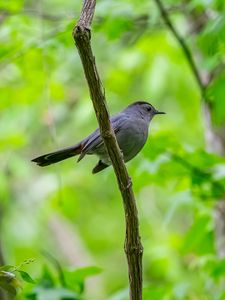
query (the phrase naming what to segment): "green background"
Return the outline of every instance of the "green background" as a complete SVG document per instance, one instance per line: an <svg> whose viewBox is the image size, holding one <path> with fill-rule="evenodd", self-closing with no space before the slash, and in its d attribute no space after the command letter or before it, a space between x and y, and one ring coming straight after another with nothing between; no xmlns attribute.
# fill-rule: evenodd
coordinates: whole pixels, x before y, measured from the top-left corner
<svg viewBox="0 0 225 300"><path fill-rule="evenodd" d="M87 278L82 299L95 300L128 300L128 284L126 259L123 249L125 231L123 205L112 168L108 168L101 173L92 176L91 171L97 161L96 157L87 157L78 164L74 158L46 168L40 168L29 161L36 156L77 142L95 129L97 124L80 60L71 34L81 9L81 1L63 0L41 0L37 1L1 0L0 5L0 95L0 246L5 265L20 265L25 259L35 260L22 268L35 280L35 284L23 282L23 289L18 289L17 299L25 299L33 292L37 300L77 299L81 296L63 296L58 271L42 251L46 251L58 261L65 272L86 266L98 266L89 275L101 272L98 276ZM144 299L183 300L225 299L224 283L225 261L218 252L214 218L216 203L224 197L225 165L223 154L216 153L214 142L207 143L206 138L208 133L204 103L209 103L212 126L222 139L224 135L225 113L225 73L222 68L225 57L225 3L219 0L163 1L174 25L189 47L201 74L206 77L213 74L213 78L206 90L206 98L202 99L201 92L180 45L165 25L154 1L146 0L126 0L116 1L98 0L92 28L92 43L97 65L105 90L109 110L113 114L121 110L133 101L142 100L152 103L157 109L165 111L167 115L155 117L151 125L149 138L142 152L127 166L132 179L139 212L141 237L144 248L143 264L144 280ZM51 296L49 287L40 283L49 271L52 277ZM79 291L74 283L67 290ZM197 21L204 24L195 29ZM201 21L206 13L207 21Z"/></svg>

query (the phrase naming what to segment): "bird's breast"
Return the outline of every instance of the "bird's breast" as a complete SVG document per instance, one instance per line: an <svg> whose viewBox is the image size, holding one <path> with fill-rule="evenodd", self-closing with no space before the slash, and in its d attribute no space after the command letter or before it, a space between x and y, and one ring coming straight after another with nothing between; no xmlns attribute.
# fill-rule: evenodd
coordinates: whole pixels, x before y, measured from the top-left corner
<svg viewBox="0 0 225 300"><path fill-rule="evenodd" d="M124 118L118 127L115 131L116 132L116 136L119 146L122 151L125 162L130 160L138 154L143 147L146 142L148 135L148 123L144 120L139 118L135 118ZM99 144L101 145L95 147L94 152L102 161L104 163L108 165L111 164L110 159L108 156L107 152L103 143Z"/></svg>
<svg viewBox="0 0 225 300"><path fill-rule="evenodd" d="M129 119L118 132L116 135L118 143L123 153L125 162L126 161L128 161L138 154L143 147L146 142L148 135L148 124L146 124L145 120L141 119Z"/></svg>

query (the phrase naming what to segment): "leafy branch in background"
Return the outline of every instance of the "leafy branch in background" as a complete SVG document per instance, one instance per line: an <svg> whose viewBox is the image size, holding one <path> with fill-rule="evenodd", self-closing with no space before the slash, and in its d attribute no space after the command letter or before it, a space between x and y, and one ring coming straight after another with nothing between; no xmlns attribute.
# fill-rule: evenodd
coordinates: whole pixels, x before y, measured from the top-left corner
<svg viewBox="0 0 225 300"><path fill-rule="evenodd" d="M34 287L26 294L26 299L35 300L39 299L60 300L64 299L75 300L82 300L85 290L85 281L88 277L98 275L102 271L99 267L91 266L73 269L68 269L62 268L58 261L50 255L48 253L48 259L52 263L53 269L46 265L42 268L42 272Z"/></svg>
<svg viewBox="0 0 225 300"><path fill-rule="evenodd" d="M6 265L0 267L0 288L10 296L5 299L10 299L18 294L19 290L23 289L23 284L26 283L33 284L24 296L26 299L35 300L51 300L60 300L64 299L77 300L82 299L85 289L85 281L87 277L97 275L103 271L98 267L92 266L70 269L63 268L60 264L52 255L45 251L43 254L50 263L53 268L49 268L51 267L44 264L40 277L34 281L29 274L23 270L24 266L33 262L33 260L27 260L18 266Z"/></svg>
<svg viewBox="0 0 225 300"><path fill-rule="evenodd" d="M225 194L225 188L223 183L219 181L214 179L213 176L212 172L202 169L197 166L194 165L184 158L174 153L169 153L170 156L173 160L181 165L190 172L190 177L192 180L192 184L193 188L199 192L199 196L205 200L215 198L220 198L224 196Z"/></svg>
<svg viewBox="0 0 225 300"><path fill-rule="evenodd" d="M195 61L194 56L203 56L202 55L201 51L197 51L196 55L194 53L191 49L186 41L178 31L171 19L169 12L165 7L161 0L154 0L161 14L163 20L169 30L177 41L185 56L186 60L189 65L201 93L203 103L205 123L206 123L206 140L208 148L214 151L222 154L225 152L224 148L225 146L223 141L224 137L218 134L213 127L212 121L213 107L213 103L211 100L210 94L208 90L213 81L218 76L225 70L225 66L224 62L220 61L211 71L205 72L202 71ZM198 24L199 15L195 15L195 11L193 9L188 16L192 24L196 31L202 30L202 28L208 20L205 16L205 10L200 15L200 16L204 15L204 21L205 22L201 21L201 25ZM186 4L184 4L184 11L186 7Z"/></svg>
<svg viewBox="0 0 225 300"><path fill-rule="evenodd" d="M29 283L35 284L35 282L30 276L27 272L23 271L22 268L26 265L31 263L35 260L31 259L25 261L21 264L18 266L6 265L0 266L0 288L1 288L6 291L11 295L14 296L17 294L18 290L22 288L22 283L20 279L18 278L17 274L19 274L22 280Z"/></svg>
<svg viewBox="0 0 225 300"><path fill-rule="evenodd" d="M123 200L125 214L126 226L125 251L127 258L129 274L130 299L135 300L142 299L142 259L143 249L139 232L139 225L138 214L134 195L132 187L132 182L129 176L124 162L123 157L110 124L109 115L106 105L105 92L100 79L91 46L91 33L90 28L94 14L96 2L95 0L85 0L83 6L78 24L75 27L73 33L74 38L83 66L86 79L88 84L91 97L98 122L101 135L112 163Z"/></svg>
<svg viewBox="0 0 225 300"><path fill-rule="evenodd" d="M183 51L184 54L195 77L201 91L201 93L204 100L205 94L205 84L204 84L197 66L193 57L193 55L187 44L182 36L181 36L172 22L169 16L169 14L165 8L161 0L154 0L158 7L162 17L164 21L168 28L176 39L180 46Z"/></svg>
<svg viewBox="0 0 225 300"><path fill-rule="evenodd" d="M173 23L170 17L170 14L171 10L165 8L164 3L160 0L154 0L161 14L163 20L170 32L171 32L178 43L184 54L192 72L195 78L201 92L202 98L203 101L210 102L206 93L206 91L211 82L222 72L225 70L225 65L224 63L220 63L212 70L206 75L208 76L203 76L200 69L195 61L193 52L192 51L187 43L185 39L179 32ZM198 23L198 18L194 19L192 15L192 23ZM194 24L195 30L199 30L199 24ZM182 9L185 10L185 4L184 4ZM203 24L202 23L200 29L202 29ZM179 10L181 10L181 7L179 7Z"/></svg>
<svg viewBox="0 0 225 300"><path fill-rule="evenodd" d="M197 65L194 59L194 51L191 50L182 36L181 36L170 18L169 13L163 4L161 0L154 0L169 31L171 32L178 43L184 54L201 92L204 117L206 126L205 133L207 147L214 152L224 155L225 153L225 142L224 127L222 125L221 134L218 134L213 125L213 100L212 102L208 90L213 81L224 71L225 67L224 61L222 61L213 69L205 74L200 74L203 73ZM212 186L214 187L214 196L220 199L224 199L219 204L215 206L215 225L216 241L218 256L224 258L225 256L225 238L224 240L225 232L225 211L224 186L216 182L211 179ZM202 19L205 21L198 22L199 16L193 9L189 16L188 16L194 26L193 26L197 32L203 29L208 19L207 15L204 10L199 14L204 17ZM198 185L204 182L204 178L208 178L211 176L194 169L194 177ZM187 167L191 167L188 163L176 156L173 157ZM198 55L202 56L200 51L198 51ZM210 32L213 36L214 33Z"/></svg>

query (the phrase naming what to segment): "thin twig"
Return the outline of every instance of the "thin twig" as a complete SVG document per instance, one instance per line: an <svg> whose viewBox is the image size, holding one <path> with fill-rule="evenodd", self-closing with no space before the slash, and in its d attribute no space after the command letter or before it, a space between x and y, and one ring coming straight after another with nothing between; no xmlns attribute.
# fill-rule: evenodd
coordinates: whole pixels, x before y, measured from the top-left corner
<svg viewBox="0 0 225 300"><path fill-rule="evenodd" d="M205 119L207 128L206 133L206 139L209 149L213 148L217 153L223 153L224 151L223 141L222 141L220 136L218 135L213 127L212 122L212 114L213 104L206 92L206 90L211 83L214 78L224 71L224 64L214 70L210 75L210 73L205 76L206 80L204 80L199 69L194 60L193 55L185 40L183 38L178 31L171 20L168 12L160 0L154 0L158 7L161 13L161 15L165 23L177 41L184 53L187 61L188 62L194 77L200 89L203 102L203 106L205 114Z"/></svg>
<svg viewBox="0 0 225 300"><path fill-rule="evenodd" d="M206 87L201 77L201 75L195 62L192 53L187 44L183 38L179 33L176 28L172 22L168 13L161 1L162 0L154 0L158 8L165 23L174 36L183 51L183 52L192 71L198 85L200 89L202 96L203 100L205 97L205 89Z"/></svg>
<svg viewBox="0 0 225 300"><path fill-rule="evenodd" d="M207 80L206 84L201 77L200 71L194 61L192 53L188 46L184 40L180 35L171 21L169 15L167 11L160 0L154 0L158 7L161 13L163 19L168 28L172 33L182 49L189 64L201 92L202 98L204 101L203 105L205 114L206 124L206 140L210 146L215 152L224 154L225 150L224 148L223 141L219 135L215 131L212 124L212 107L210 102L207 98L205 92L207 88L217 76L219 76L224 70L224 63L220 66L215 68L211 73L207 74ZM223 197L223 200L216 206L215 211L215 225L215 237L218 255L221 259L225 257L225 241L224 243L225 229L224 214L220 212L220 207L225 207L225 201Z"/></svg>
<svg viewBox="0 0 225 300"><path fill-rule="evenodd" d="M123 157L110 124L108 111L106 105L105 92L99 76L95 62L95 58L92 51L91 44L91 35L90 28L94 13L96 1L94 0L84 0L83 6L80 19L74 29L73 36L82 62L85 75L88 84L91 97L98 122L101 134L113 166L117 179L118 184L123 200L125 215L126 225L125 252L127 257L129 274L130 294L130 300L142 300L142 256L143 250L139 233L139 229L138 212L132 187L132 183L123 160Z"/></svg>

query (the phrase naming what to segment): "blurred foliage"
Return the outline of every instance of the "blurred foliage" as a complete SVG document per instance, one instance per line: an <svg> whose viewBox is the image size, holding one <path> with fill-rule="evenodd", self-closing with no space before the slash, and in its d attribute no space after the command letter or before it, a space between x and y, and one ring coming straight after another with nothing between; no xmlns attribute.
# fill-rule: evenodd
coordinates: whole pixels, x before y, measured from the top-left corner
<svg viewBox="0 0 225 300"><path fill-rule="evenodd" d="M16 295L18 291L18 289L22 287L21 281L18 278L17 274L19 274L21 278L24 282L32 283L34 284L35 282L30 276L27 272L23 271L22 268L23 266L32 262L34 260L26 260L25 262L18 266L6 265L0 267L0 287L11 295Z"/></svg>
<svg viewBox="0 0 225 300"><path fill-rule="evenodd" d="M75 20L79 17L82 1L63 0L0 0L0 72L1 76L0 87L1 96L0 107L0 264L0 286L14 294L18 291L16 299L57 299L128 300L127 272L126 259L123 253L124 221L122 204L112 167L92 177L91 170L97 159L89 156L78 164L72 159L47 168L38 168L29 161L35 156L74 143L92 131L97 125L79 57L71 35ZM124 0L118 1L98 0L93 24L92 43L111 113L117 112L133 101L141 99L148 101L167 114L156 118L151 125L149 140L143 150L128 166L137 199L144 252L144 299L171 300L187 299L192 300L224 300L225 260L218 257L215 244L214 208L216 201L223 199L225 182L225 158L206 150L205 139L207 128L198 86L179 45L165 26L153 1ZM210 75L211 81L207 88L214 128L224 131L225 121L224 81L225 45L225 4L223 0L163 1L174 24L190 48L200 70ZM26 266L26 270L8 265L17 265L29 257L35 257L35 262ZM45 249L61 263L47 262L40 253ZM101 275L90 279L85 278L98 273L103 268Z"/></svg>
<svg viewBox="0 0 225 300"><path fill-rule="evenodd" d="M0 286L3 290L7 291L10 296L15 296L22 287L22 281L35 285L35 287L25 294L25 299L40 300L44 300L48 299L57 300L65 299L70 300L77 300L81 299L84 291L84 280L89 276L95 275L101 272L100 268L96 267L88 267L80 268L73 270L63 270L60 265L55 259L50 256L50 259L53 260L54 272L45 265L43 268L40 278L36 281L33 280L28 273L20 269L25 264L31 263L27 261L19 266L2 266L0 269ZM18 272L21 278L22 279L18 279Z"/></svg>

